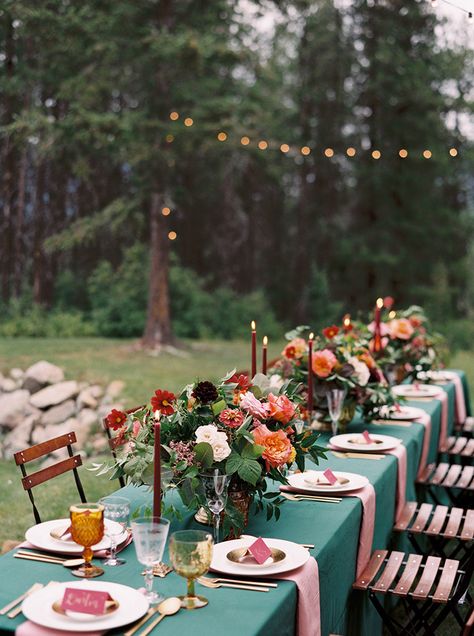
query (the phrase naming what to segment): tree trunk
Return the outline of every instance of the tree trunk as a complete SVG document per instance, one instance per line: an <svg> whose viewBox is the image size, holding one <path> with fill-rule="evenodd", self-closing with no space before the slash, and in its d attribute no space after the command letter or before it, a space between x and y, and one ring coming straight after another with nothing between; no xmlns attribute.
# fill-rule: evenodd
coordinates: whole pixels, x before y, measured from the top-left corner
<svg viewBox="0 0 474 636"><path fill-rule="evenodd" d="M167 223L165 217L160 213L163 205L163 197L157 193L153 193L151 197L150 218L150 264L147 317L146 324L142 340L142 345L147 348L157 349L162 345L173 344L174 340L172 333L169 297L169 240L167 234Z"/></svg>

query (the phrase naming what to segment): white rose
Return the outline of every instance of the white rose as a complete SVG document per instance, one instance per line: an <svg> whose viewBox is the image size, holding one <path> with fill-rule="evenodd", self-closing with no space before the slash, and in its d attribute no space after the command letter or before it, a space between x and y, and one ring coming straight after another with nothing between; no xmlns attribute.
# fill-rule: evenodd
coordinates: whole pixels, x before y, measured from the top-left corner
<svg viewBox="0 0 474 636"><path fill-rule="evenodd" d="M197 442L198 443L204 442L208 443L212 446L215 441L217 441L219 433L217 427L211 424L207 425L201 426L197 428L195 434Z"/></svg>
<svg viewBox="0 0 474 636"><path fill-rule="evenodd" d="M370 371L366 364L358 359L357 357L353 356L348 359L348 363L352 365L355 370L355 374L357 378L357 381L360 386L364 386L368 383L370 376Z"/></svg>
<svg viewBox="0 0 474 636"><path fill-rule="evenodd" d="M229 445L226 440L219 439L212 444L214 461L220 462L228 457L231 453L231 449Z"/></svg>

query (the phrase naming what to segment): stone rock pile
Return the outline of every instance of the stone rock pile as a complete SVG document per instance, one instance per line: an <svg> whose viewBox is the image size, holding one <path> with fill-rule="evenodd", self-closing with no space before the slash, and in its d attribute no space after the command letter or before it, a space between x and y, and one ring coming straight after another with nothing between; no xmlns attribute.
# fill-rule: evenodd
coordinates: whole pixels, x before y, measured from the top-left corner
<svg viewBox="0 0 474 636"><path fill-rule="evenodd" d="M0 373L0 456L11 458L15 452L60 435L75 431L78 441L75 447L85 455L97 454L107 448L107 443L101 422L112 408L122 409L123 405L118 401L125 384L121 381L113 381L105 388L98 384L90 384L73 380L65 380L63 369L46 361L39 361L25 370L13 367L6 376ZM63 449L55 453L59 457L65 456Z"/></svg>

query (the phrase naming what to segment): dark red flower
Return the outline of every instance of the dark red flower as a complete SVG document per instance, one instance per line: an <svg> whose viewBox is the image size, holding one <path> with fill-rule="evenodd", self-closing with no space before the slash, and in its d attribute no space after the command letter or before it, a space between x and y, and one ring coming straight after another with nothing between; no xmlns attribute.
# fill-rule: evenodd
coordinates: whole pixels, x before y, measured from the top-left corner
<svg viewBox="0 0 474 636"><path fill-rule="evenodd" d="M247 375L243 374L235 374L225 382L227 383L233 383L237 384L237 388L241 390L241 391L245 391L249 389L252 385L250 380Z"/></svg>
<svg viewBox="0 0 474 636"><path fill-rule="evenodd" d="M391 309L394 303L394 298L390 296L388 296L383 299L383 307L389 310Z"/></svg>
<svg viewBox="0 0 474 636"><path fill-rule="evenodd" d="M169 415L174 414L175 410L172 403L175 401L176 397L174 393L168 391L160 390L156 390L154 395L151 399L151 403L153 411L160 411L161 414L165 415Z"/></svg>
<svg viewBox="0 0 474 636"><path fill-rule="evenodd" d="M120 429L125 423L127 418L127 414L125 412L114 409L107 415L106 420L107 427L111 429L116 430Z"/></svg>
<svg viewBox="0 0 474 636"><path fill-rule="evenodd" d="M332 325L322 330L323 335L328 339L332 339L333 338L339 333L339 329L336 325Z"/></svg>

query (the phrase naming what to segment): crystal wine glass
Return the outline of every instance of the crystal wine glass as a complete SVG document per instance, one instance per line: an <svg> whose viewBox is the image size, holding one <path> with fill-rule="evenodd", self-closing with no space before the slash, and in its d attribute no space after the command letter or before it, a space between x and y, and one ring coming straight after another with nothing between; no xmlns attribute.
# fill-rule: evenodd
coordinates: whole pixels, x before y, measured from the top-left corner
<svg viewBox="0 0 474 636"><path fill-rule="evenodd" d="M130 512L130 501L124 497L114 496L108 496L103 498L98 502L104 506L104 519L116 522L119 525L105 525L105 534L110 540L110 554L108 558L102 564L109 566L117 566L125 564L125 560L116 556L117 544L119 538L127 529Z"/></svg>
<svg viewBox="0 0 474 636"><path fill-rule="evenodd" d="M212 473L199 475L201 487L201 491L206 501L206 505L213 516L214 543L219 543L219 536L221 513L224 509L227 501L228 487L230 480L230 475L222 474L216 469Z"/></svg>
<svg viewBox="0 0 474 636"><path fill-rule="evenodd" d="M341 416L345 397L346 397L346 389L332 389L327 392L327 400L329 413L331 420L332 427L332 431L333 435L337 434L338 427L338 423Z"/></svg>
<svg viewBox="0 0 474 636"><path fill-rule="evenodd" d="M153 565L161 561L169 530L170 522L164 518L148 517L134 519L131 523L132 532L137 558L140 563L145 566L145 595L150 604L155 605L164 598L152 590L154 581L153 570Z"/></svg>
<svg viewBox="0 0 474 636"><path fill-rule="evenodd" d="M205 597L196 595L194 585L194 580L207 572L211 564L213 540L210 534L200 530L185 530L176 532L171 536L169 549L171 562L177 574L187 579L187 594L179 597L181 600L181 607L188 609L195 609L203 607L207 605L208 601Z"/></svg>
<svg viewBox="0 0 474 636"><path fill-rule="evenodd" d="M104 569L90 564L93 556L92 546L97 544L102 540L104 533L104 506L98 503L83 503L70 506L71 535L73 540L84 548L83 555L85 563L77 569L71 571L76 576L84 578L93 578L104 574Z"/></svg>

